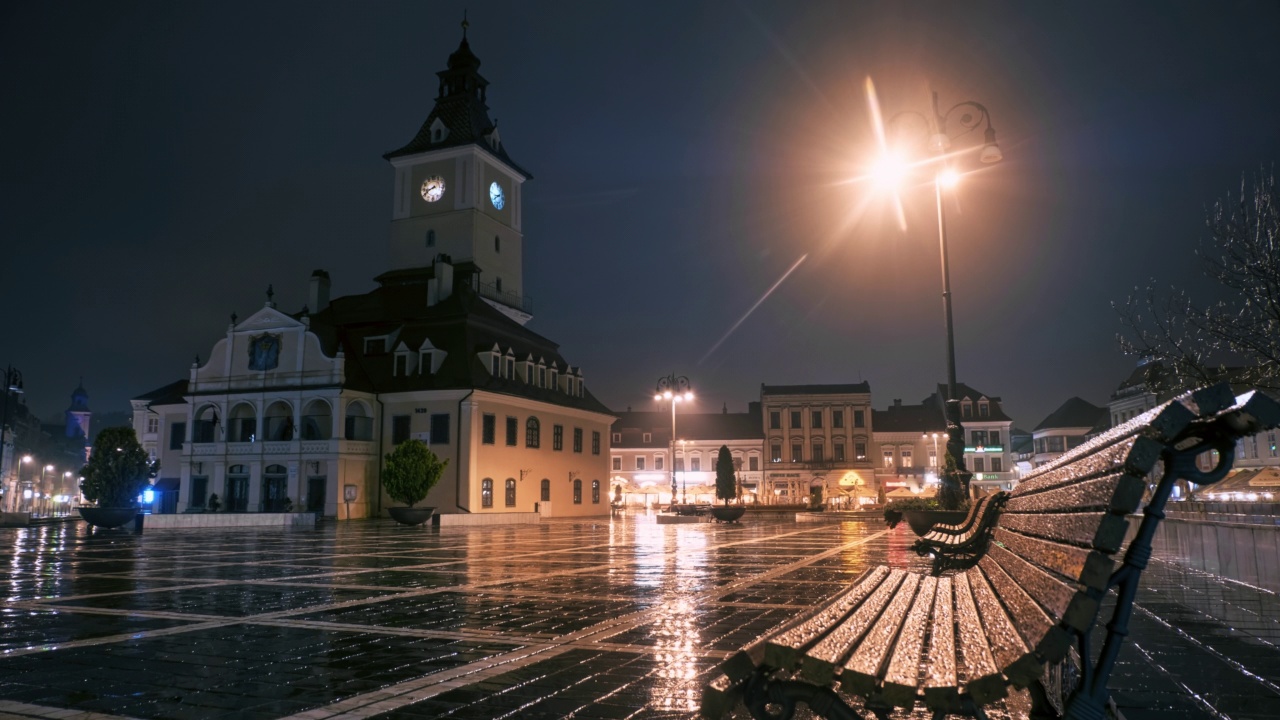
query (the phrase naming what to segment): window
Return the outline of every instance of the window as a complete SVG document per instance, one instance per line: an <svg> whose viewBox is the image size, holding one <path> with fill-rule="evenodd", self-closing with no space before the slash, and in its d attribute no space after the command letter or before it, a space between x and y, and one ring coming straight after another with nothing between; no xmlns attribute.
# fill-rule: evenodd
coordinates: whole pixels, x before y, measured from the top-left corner
<svg viewBox="0 0 1280 720"><path fill-rule="evenodd" d="M592 431L592 455L600 455L601 451L601 435L599 431Z"/></svg>
<svg viewBox="0 0 1280 720"><path fill-rule="evenodd" d="M537 379L538 378L537 384L539 388L544 388L546 385L546 371L545 367L538 367Z"/></svg>
<svg viewBox="0 0 1280 720"><path fill-rule="evenodd" d="M365 355L378 355L386 353L386 338L382 337L376 338L365 338Z"/></svg>
<svg viewBox="0 0 1280 720"><path fill-rule="evenodd" d="M539 420L532 416L528 418L526 425L526 448L540 448L540 425Z"/></svg>
<svg viewBox="0 0 1280 720"><path fill-rule="evenodd" d="M621 433L616 433L612 433L612 441L615 445L621 442Z"/></svg>
<svg viewBox="0 0 1280 720"><path fill-rule="evenodd" d="M450 440L449 424L451 416L447 413L440 414L432 414L430 417L429 440L430 444L449 444Z"/></svg>
<svg viewBox="0 0 1280 720"><path fill-rule="evenodd" d="M759 471L759 457L753 455L748 458L748 469L751 471Z"/></svg>
<svg viewBox="0 0 1280 720"><path fill-rule="evenodd" d="M491 359L491 374L495 377L499 377L501 373L501 364L502 360L500 356L496 354L494 354Z"/></svg>
<svg viewBox="0 0 1280 720"><path fill-rule="evenodd" d="M974 446L985 446L987 443L987 432L984 430L975 430L971 432L972 438L972 442Z"/></svg>
<svg viewBox="0 0 1280 720"><path fill-rule="evenodd" d="M495 289L498 293L502 293L502 281L501 277L495 277Z"/></svg>
<svg viewBox="0 0 1280 720"><path fill-rule="evenodd" d="M984 458L980 457L975 457L972 461L972 470L976 473L981 473L985 471L985 465Z"/></svg>
<svg viewBox="0 0 1280 720"><path fill-rule="evenodd" d="M193 508L204 508L206 505L208 480L208 476L193 476L190 477L191 486L189 506Z"/></svg>
<svg viewBox="0 0 1280 720"><path fill-rule="evenodd" d="M885 468L894 468L894 454L893 450L889 448L885 448L883 451L883 463Z"/></svg>
<svg viewBox="0 0 1280 720"><path fill-rule="evenodd" d="M821 410L811 411L811 428L820 429L823 427L823 418Z"/></svg>
<svg viewBox="0 0 1280 720"><path fill-rule="evenodd" d="M436 232L432 229L428 229L426 235L426 247L435 247L436 243Z"/></svg>
<svg viewBox="0 0 1280 720"><path fill-rule="evenodd" d="M506 357L505 368L506 370L505 375L506 379L513 380L515 377L515 362L513 356ZM500 280L498 290L501 291Z"/></svg>
<svg viewBox="0 0 1280 720"><path fill-rule="evenodd" d="M504 499L506 507L515 507L516 503L516 481L512 478L508 478L505 482L505 490Z"/></svg>
<svg viewBox="0 0 1280 720"><path fill-rule="evenodd" d="M1001 434L999 430L990 430L989 433L989 443L994 446L1001 446Z"/></svg>
<svg viewBox="0 0 1280 720"><path fill-rule="evenodd" d="M597 480L592 480L592 504L600 504L600 482Z"/></svg>
<svg viewBox="0 0 1280 720"><path fill-rule="evenodd" d="M553 451L563 451L563 426L558 424L553 426Z"/></svg>
<svg viewBox="0 0 1280 720"><path fill-rule="evenodd" d="M487 508L493 507L493 480L489 478L482 479L481 492L481 501L482 507Z"/></svg>
<svg viewBox="0 0 1280 720"><path fill-rule="evenodd" d="M655 457L654 468L656 470L663 470L665 462L664 461L664 457L660 455Z"/></svg>
<svg viewBox="0 0 1280 720"><path fill-rule="evenodd" d="M989 403L985 401L979 403L978 408L978 413L979 417L985 418L990 416L989 407Z"/></svg>
<svg viewBox="0 0 1280 720"><path fill-rule="evenodd" d="M398 353L394 359L393 376L408 376L408 354Z"/></svg>
<svg viewBox="0 0 1280 720"><path fill-rule="evenodd" d="M855 428L860 428L865 427L865 411L861 409L853 410L853 424Z"/></svg>
<svg viewBox="0 0 1280 720"><path fill-rule="evenodd" d="M866 442L855 442L855 459L860 460L865 460L867 457Z"/></svg>
<svg viewBox="0 0 1280 720"><path fill-rule="evenodd" d="M838 443L833 446L833 460L836 462L843 462L846 460L845 447L843 443Z"/></svg>
<svg viewBox="0 0 1280 720"><path fill-rule="evenodd" d="M652 442L652 433L642 433L642 443L648 444Z"/></svg>
<svg viewBox="0 0 1280 720"><path fill-rule="evenodd" d="M578 453L583 453L583 430L580 428L574 428L573 435L573 452Z"/></svg>
<svg viewBox="0 0 1280 720"><path fill-rule="evenodd" d="M792 462L799 462L803 460L802 443L798 440L792 441L791 452L791 458Z"/></svg>
<svg viewBox="0 0 1280 720"><path fill-rule="evenodd" d="M152 416L147 418L146 433L150 434L154 434L158 432L159 424L159 418Z"/></svg>
<svg viewBox="0 0 1280 720"><path fill-rule="evenodd" d="M901 450L901 467L906 468L913 467L913 454L911 448L905 448Z"/></svg>
<svg viewBox="0 0 1280 720"><path fill-rule="evenodd" d="M622 471L622 457L613 457L612 460L613 471Z"/></svg>
<svg viewBox="0 0 1280 720"><path fill-rule="evenodd" d="M573 504L582 504L582 481L576 478L573 482Z"/></svg>
<svg viewBox="0 0 1280 720"><path fill-rule="evenodd" d="M645 470L645 456L637 456L635 459L635 469L639 471Z"/></svg>
<svg viewBox="0 0 1280 720"><path fill-rule="evenodd" d="M690 468L691 472L700 472L700 455L694 455L690 457Z"/></svg>
<svg viewBox="0 0 1280 720"><path fill-rule="evenodd" d="M515 446L517 443L518 427L518 420L514 417L506 417L506 435L505 442L507 446Z"/></svg>
<svg viewBox="0 0 1280 720"><path fill-rule="evenodd" d="M817 462L823 462L823 445L819 443L814 443L812 447L812 461Z"/></svg>
<svg viewBox="0 0 1280 720"><path fill-rule="evenodd" d="M677 457L675 460L675 472L684 472L685 468L685 462L683 457Z"/></svg>
<svg viewBox="0 0 1280 720"><path fill-rule="evenodd" d="M186 422L175 422L170 425L169 446L169 450L181 450L186 436Z"/></svg>
<svg viewBox="0 0 1280 720"><path fill-rule="evenodd" d="M781 462L782 456L781 444L776 443L770 445L770 457L772 462Z"/></svg>
<svg viewBox="0 0 1280 720"><path fill-rule="evenodd" d="M843 410L831 410L832 418L832 428L844 428Z"/></svg>
<svg viewBox="0 0 1280 720"><path fill-rule="evenodd" d="M393 445L398 445L408 440L410 436L410 427L411 415L396 415L392 417L391 441Z"/></svg>
<svg viewBox="0 0 1280 720"><path fill-rule="evenodd" d="M501 247L500 236L495 235L494 240L494 249L495 253L501 253Z"/></svg>
<svg viewBox="0 0 1280 720"><path fill-rule="evenodd" d="M770 420L769 429L781 429L780 411L770 411L769 416Z"/></svg>
<svg viewBox="0 0 1280 720"><path fill-rule="evenodd" d="M541 480L540 489L540 500L548 503L551 499L551 491L550 480L545 478Z"/></svg>
<svg viewBox="0 0 1280 720"><path fill-rule="evenodd" d="M1273 432L1268 434L1268 441L1270 453L1271 458L1277 456L1277 449L1276 434Z"/></svg>
<svg viewBox="0 0 1280 720"><path fill-rule="evenodd" d="M990 459L991 472L995 473L1002 472L1002 459L999 457L994 457Z"/></svg>
<svg viewBox="0 0 1280 720"><path fill-rule="evenodd" d="M961 408L962 418L968 419L973 417L973 407L971 402L967 401L961 404Z"/></svg>
<svg viewBox="0 0 1280 720"><path fill-rule="evenodd" d="M492 445L496 443L496 416L492 414L484 414L482 417L482 443Z"/></svg>
<svg viewBox="0 0 1280 720"><path fill-rule="evenodd" d="M790 411L790 428L795 429L801 429L801 411Z"/></svg>

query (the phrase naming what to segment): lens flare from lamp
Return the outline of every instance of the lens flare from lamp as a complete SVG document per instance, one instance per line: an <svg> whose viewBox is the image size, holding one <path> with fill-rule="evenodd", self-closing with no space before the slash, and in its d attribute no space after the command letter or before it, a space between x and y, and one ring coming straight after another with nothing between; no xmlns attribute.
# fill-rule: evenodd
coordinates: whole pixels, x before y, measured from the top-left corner
<svg viewBox="0 0 1280 720"><path fill-rule="evenodd" d="M959 173L952 169L945 169L938 173L937 180L943 187L948 188L954 187L959 183L960 177Z"/></svg>
<svg viewBox="0 0 1280 720"><path fill-rule="evenodd" d="M902 158L891 152L884 152L871 166L869 174L878 189L889 192L896 192L904 183L907 176L908 165Z"/></svg>

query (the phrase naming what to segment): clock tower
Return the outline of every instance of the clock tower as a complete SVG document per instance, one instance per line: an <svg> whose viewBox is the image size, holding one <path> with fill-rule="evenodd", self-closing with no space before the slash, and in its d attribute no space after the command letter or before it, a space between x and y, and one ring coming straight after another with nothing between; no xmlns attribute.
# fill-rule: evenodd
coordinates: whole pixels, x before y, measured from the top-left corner
<svg viewBox="0 0 1280 720"><path fill-rule="evenodd" d="M522 324L530 319L530 304L523 293L522 262L523 243L521 219L522 183L532 177L509 157L500 137L497 124L489 118L487 103L487 81L477 72L481 62L469 48L464 20L462 44L448 57L447 68L436 73L440 81L433 109L409 144L384 155L395 170L390 252L392 271L430 266L440 254L448 255L455 266L470 268L476 290L489 303Z"/></svg>

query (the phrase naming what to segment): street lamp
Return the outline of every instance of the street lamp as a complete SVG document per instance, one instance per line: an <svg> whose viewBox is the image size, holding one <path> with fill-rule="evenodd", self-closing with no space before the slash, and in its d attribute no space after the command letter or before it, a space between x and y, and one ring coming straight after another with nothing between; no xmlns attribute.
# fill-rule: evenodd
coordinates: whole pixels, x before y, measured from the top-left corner
<svg viewBox="0 0 1280 720"><path fill-rule="evenodd" d="M30 502L32 494L32 490L29 486L25 485L22 479L22 468L20 464L18 471L18 484L23 486L23 497L25 509L24 511L29 513L31 506ZM21 460L22 465L28 465L35 459L29 454L23 456Z"/></svg>
<svg viewBox="0 0 1280 720"><path fill-rule="evenodd" d="M960 420L955 363L955 350L951 293L943 191L959 182L959 174L949 165L955 154L951 153L952 138L947 125L954 120L959 129L955 134L956 139L978 129L983 128L983 140L978 160L985 165L998 162L1003 159L987 107L973 101L960 102L945 111L940 110L937 92L932 95L932 118L913 111L900 112L890 118L885 127L900 136L909 132L912 126L925 132L916 142L924 141L934 169L933 181L937 211L946 337L947 367L947 393L945 411L947 439L946 448L955 469L955 476L964 497L968 497L970 473L965 469L963 430ZM907 176L910 167L896 153L898 149L884 148L875 173L882 181L899 183Z"/></svg>
<svg viewBox="0 0 1280 720"><path fill-rule="evenodd" d="M46 501L40 504L42 509L39 514L43 515L48 513L47 505L48 489L46 485L46 473L55 470L53 464L45 464L41 470L40 489L37 495L37 500L42 498Z"/></svg>
<svg viewBox="0 0 1280 720"><path fill-rule="evenodd" d="M9 429L10 413L10 394L22 394L24 390L21 372L11 366L5 368L4 387L4 402L3 417L0 423L0 469L5 469L5 460L13 461L13 453L16 449L15 434ZM0 483L7 483L5 490L5 500L7 509L11 511L17 511L17 482L5 477L0 479Z"/></svg>
<svg viewBox="0 0 1280 720"><path fill-rule="evenodd" d="M654 400L660 402L664 400L669 401L671 408L672 427L671 438L671 477L672 503L674 504L677 490L676 481L675 447L676 433L676 405L682 401L691 401L694 397L689 380L684 376L678 376L674 374L658 379Z"/></svg>

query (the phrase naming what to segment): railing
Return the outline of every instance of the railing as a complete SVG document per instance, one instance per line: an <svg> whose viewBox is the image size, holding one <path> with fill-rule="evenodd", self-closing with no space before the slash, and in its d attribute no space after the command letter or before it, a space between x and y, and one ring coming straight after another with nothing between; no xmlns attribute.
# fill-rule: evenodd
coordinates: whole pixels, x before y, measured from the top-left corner
<svg viewBox="0 0 1280 720"><path fill-rule="evenodd" d="M371 455L377 452L375 441L335 439L299 441L298 440L282 441L189 443L191 456L246 455L262 454L267 455L310 454L323 454L336 453L362 455Z"/></svg>
<svg viewBox="0 0 1280 720"><path fill-rule="evenodd" d="M479 294L484 298L490 299L508 306L520 309L525 313L532 314L533 310L532 298L528 296L522 296L512 292L499 290L494 284L483 284L479 284Z"/></svg>

